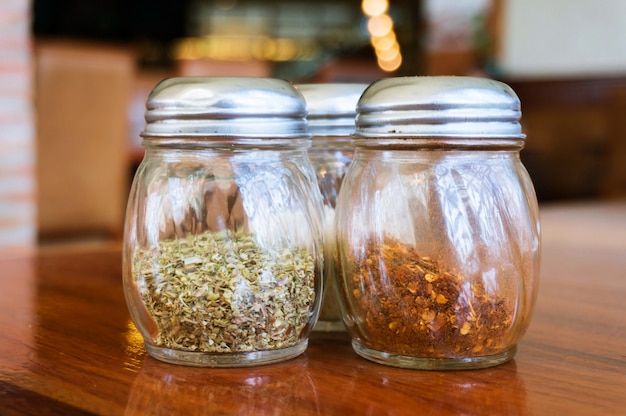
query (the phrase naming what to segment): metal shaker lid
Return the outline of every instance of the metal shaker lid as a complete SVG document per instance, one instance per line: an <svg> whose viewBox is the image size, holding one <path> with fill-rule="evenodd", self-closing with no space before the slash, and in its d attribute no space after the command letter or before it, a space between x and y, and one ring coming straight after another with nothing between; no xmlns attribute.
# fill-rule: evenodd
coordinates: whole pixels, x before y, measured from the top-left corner
<svg viewBox="0 0 626 416"><path fill-rule="evenodd" d="M148 97L146 104L144 137L198 137L225 136L255 138L273 137L280 138L296 138L309 137L306 120L306 104L300 92L290 83L284 80L269 78L241 77L175 77L166 79L157 84Z"/></svg>
<svg viewBox="0 0 626 416"><path fill-rule="evenodd" d="M307 105L309 131L315 136L350 136L354 133L355 127L356 105L361 95L368 85L357 83L319 83L315 84L302 84L296 85L304 97Z"/></svg>
<svg viewBox="0 0 626 416"><path fill-rule="evenodd" d="M520 121L521 113L520 100L512 89L504 83L486 78L446 76L415 76L383 79L375 82L364 92L357 106L356 130L355 136L363 138L388 137L428 137L522 139L526 136L522 133Z"/></svg>

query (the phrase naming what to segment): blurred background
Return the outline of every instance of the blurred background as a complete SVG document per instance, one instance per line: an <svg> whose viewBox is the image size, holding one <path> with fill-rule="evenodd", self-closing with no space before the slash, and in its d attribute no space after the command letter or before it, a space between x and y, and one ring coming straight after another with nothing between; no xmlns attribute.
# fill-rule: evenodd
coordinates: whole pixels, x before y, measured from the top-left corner
<svg viewBox="0 0 626 416"><path fill-rule="evenodd" d="M616 0L442 0L0 0L0 254L31 250L43 244L90 238L121 239L125 204L132 176L143 155L139 137L146 97L155 84L169 76L204 75L272 76L296 82L371 82L384 77L411 75L474 75L499 79L514 87L522 102L523 126L528 138L521 156L533 179L541 203L575 200L622 198L626 196L626 1Z"/></svg>

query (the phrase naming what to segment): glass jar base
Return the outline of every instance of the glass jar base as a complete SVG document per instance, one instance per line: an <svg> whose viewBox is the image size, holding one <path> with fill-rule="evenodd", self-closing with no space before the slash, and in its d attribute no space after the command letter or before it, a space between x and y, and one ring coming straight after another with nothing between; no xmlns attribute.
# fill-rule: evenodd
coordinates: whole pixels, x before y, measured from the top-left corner
<svg viewBox="0 0 626 416"><path fill-rule="evenodd" d="M318 320L314 327L313 326L313 331L320 332L345 332L346 328L343 321L339 320L335 321L325 320Z"/></svg>
<svg viewBox="0 0 626 416"><path fill-rule="evenodd" d="M149 355L159 360L173 364L200 367L220 367L224 368L241 367L249 367L276 363L288 360L294 358L303 353L306 349L308 344L308 339L294 346L282 349L234 353L214 353L185 351L151 345L147 343L144 344Z"/></svg>
<svg viewBox="0 0 626 416"><path fill-rule="evenodd" d="M457 358L433 358L409 356L388 353L375 350L366 347L353 340L352 344L354 351L360 356L371 361L381 364L396 367L423 370L466 370L487 368L502 364L512 359L516 352L516 345L510 349L497 354L484 356Z"/></svg>

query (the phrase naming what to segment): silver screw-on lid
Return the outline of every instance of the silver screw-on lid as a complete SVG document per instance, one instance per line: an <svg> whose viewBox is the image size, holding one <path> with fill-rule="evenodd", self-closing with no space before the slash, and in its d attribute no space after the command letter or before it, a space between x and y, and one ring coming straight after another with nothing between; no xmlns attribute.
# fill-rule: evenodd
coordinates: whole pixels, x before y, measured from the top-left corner
<svg viewBox="0 0 626 416"><path fill-rule="evenodd" d="M357 83L319 83L315 84L302 84L296 85L304 97L307 105L309 131L315 136L350 136L354 133L355 127L356 105L361 95L368 85Z"/></svg>
<svg viewBox="0 0 626 416"><path fill-rule="evenodd" d="M486 78L445 76L414 76L383 79L375 82L363 93L357 105L356 131L355 136L363 138L390 137L420 137L489 138L522 139L526 136L522 132L520 122L521 113L520 100L512 89L504 83Z"/></svg>
<svg viewBox="0 0 626 416"><path fill-rule="evenodd" d="M239 77L176 77L166 79L157 84L148 97L146 104L144 137L201 137L222 136L260 138L296 138L309 137L306 119L306 104L300 92L290 83L284 80L269 78Z"/></svg>

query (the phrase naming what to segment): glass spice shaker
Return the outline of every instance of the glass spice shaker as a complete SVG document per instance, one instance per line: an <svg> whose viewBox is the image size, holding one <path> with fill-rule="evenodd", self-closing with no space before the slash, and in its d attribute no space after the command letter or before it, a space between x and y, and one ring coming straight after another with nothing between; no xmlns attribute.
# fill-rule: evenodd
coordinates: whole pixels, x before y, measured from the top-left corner
<svg viewBox="0 0 626 416"><path fill-rule="evenodd" d="M519 99L510 87L494 80L468 77L400 77L376 81L364 92L357 106L354 159L344 179L336 210L338 249L343 274L339 291L345 304L344 319L356 353L369 360L393 366L421 369L444 370L484 368L504 363L514 357L517 342L529 326L537 292L541 249L538 207L532 182L519 157L525 139L519 121L521 114Z"/></svg>
<svg viewBox="0 0 626 416"><path fill-rule="evenodd" d="M368 84L350 83L318 83L316 84L301 84L296 86L303 95L307 104L309 132L313 134L313 143L309 151L309 158L316 173L318 185L322 194L324 211L324 234L325 284L321 309L318 321L314 327L314 331L346 331L341 316L339 300L336 290L336 281L339 275L336 248L336 240L334 219L336 202L340 187L348 167L352 161L353 151L351 141L355 128L356 103Z"/></svg>
<svg viewBox="0 0 626 416"><path fill-rule="evenodd" d="M166 79L157 85L147 99L143 140L146 154L135 175L127 207L123 257L124 290L131 317L144 339L147 353L160 360L183 365L221 367L242 367L283 361L301 354L306 348L310 331L317 319L321 302L323 263L322 205L313 170L306 153L311 141L306 122L306 104L301 94L289 82L268 78L224 77L181 77Z"/></svg>

